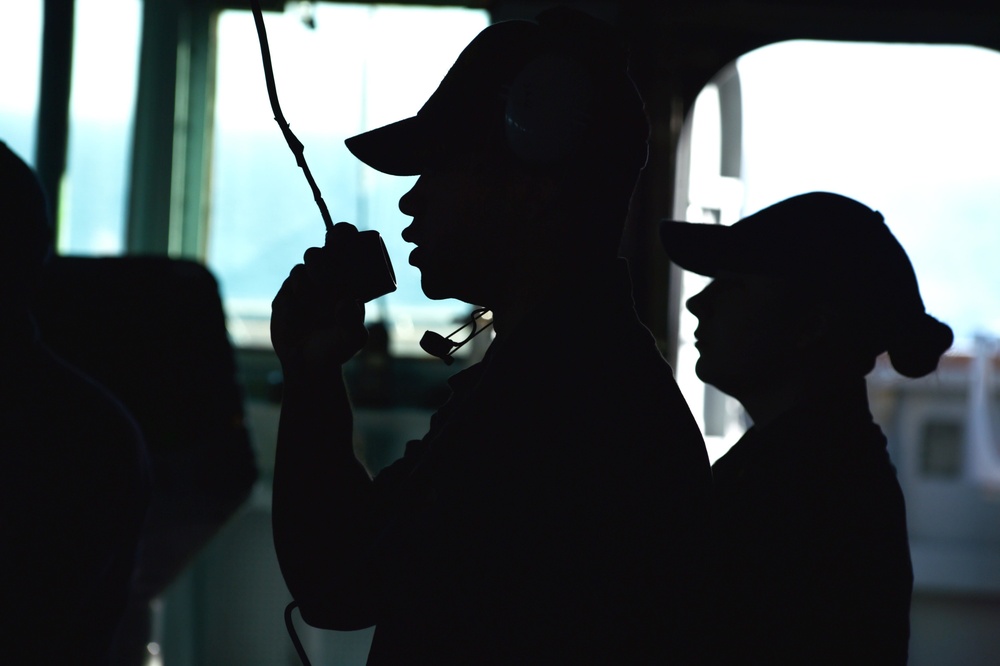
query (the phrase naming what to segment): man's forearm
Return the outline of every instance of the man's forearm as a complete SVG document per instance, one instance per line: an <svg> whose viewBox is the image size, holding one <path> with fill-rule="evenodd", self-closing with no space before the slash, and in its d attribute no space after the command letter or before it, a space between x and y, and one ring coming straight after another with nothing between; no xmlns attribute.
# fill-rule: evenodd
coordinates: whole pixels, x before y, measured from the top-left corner
<svg viewBox="0 0 1000 666"><path fill-rule="evenodd" d="M373 490L371 479L356 458L353 449L353 416L342 377L288 377L280 418L273 490L273 523L275 547L282 573L292 595L299 602L304 619L311 624L333 628L352 628L371 625L369 616L370 594L364 569L367 551L374 531L370 516Z"/></svg>

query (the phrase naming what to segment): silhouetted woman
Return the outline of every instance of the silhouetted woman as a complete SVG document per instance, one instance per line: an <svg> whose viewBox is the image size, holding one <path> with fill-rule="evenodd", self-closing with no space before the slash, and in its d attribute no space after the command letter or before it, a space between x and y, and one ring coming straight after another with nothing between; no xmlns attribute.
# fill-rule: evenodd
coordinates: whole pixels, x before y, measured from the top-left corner
<svg viewBox="0 0 1000 666"><path fill-rule="evenodd" d="M729 226L664 221L660 234L671 260L686 269L715 279L686 304L697 319L698 377L740 401L754 424L713 466L717 555L713 635L706 657L717 664L906 664L912 579L903 496L886 449L886 439L870 414L865 377L886 350L896 371L915 378L932 372L952 342L951 329L925 313L911 262L878 213L858 202L836 194L816 192L789 198Z"/></svg>

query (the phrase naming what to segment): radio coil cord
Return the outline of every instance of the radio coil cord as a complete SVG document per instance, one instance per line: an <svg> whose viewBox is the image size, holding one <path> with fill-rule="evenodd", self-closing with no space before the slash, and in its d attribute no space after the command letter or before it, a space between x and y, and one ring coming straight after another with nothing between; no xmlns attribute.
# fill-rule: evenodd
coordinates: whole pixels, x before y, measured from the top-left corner
<svg viewBox="0 0 1000 666"><path fill-rule="evenodd" d="M267 37L263 19L262 9L258 0L251 0L251 4L260 46L269 102L275 118L290 149L295 156L297 165L302 169L318 206L326 228L329 233L333 226L332 219L325 202L306 162L304 155L304 146L291 131L289 124L284 117L279 105Z"/></svg>
<svg viewBox="0 0 1000 666"><path fill-rule="evenodd" d="M250 0L261 50L262 59L269 100L275 118L289 147L295 156L298 166L303 170L321 214L327 233L333 228L332 218L304 157L304 146L291 131L288 123L285 119L278 101L266 32L259 0ZM298 605L294 600L286 606L284 617L287 630L303 666L311 666L309 659L295 630L291 614Z"/></svg>
<svg viewBox="0 0 1000 666"><path fill-rule="evenodd" d="M292 615L294 609L298 607L298 603L294 600L287 605L284 614L286 627L293 644L303 665L304 666L312 666L302 644L295 630Z"/></svg>

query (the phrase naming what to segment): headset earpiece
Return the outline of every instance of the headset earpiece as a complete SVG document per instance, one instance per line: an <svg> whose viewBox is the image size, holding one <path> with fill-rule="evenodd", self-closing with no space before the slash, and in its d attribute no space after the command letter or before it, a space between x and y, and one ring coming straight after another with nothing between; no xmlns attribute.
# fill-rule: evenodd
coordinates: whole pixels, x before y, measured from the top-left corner
<svg viewBox="0 0 1000 666"><path fill-rule="evenodd" d="M530 61L514 79L508 94L505 112L505 128L507 145L518 158L530 163L554 163L571 157L592 122L593 86L589 72L580 64L564 54L547 54Z"/></svg>

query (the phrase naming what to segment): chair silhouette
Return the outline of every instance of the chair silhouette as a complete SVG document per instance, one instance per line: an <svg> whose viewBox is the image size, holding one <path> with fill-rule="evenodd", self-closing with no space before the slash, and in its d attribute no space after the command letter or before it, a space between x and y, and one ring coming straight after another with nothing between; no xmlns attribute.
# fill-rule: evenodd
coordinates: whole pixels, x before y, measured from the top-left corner
<svg viewBox="0 0 1000 666"><path fill-rule="evenodd" d="M258 473L244 417L243 398L216 280L209 270L197 262L156 256L54 257L43 275L34 310L43 341L58 354L106 386L129 409L142 430L149 453L152 477L152 501L141 536L129 608L120 628L115 663L142 664L149 635L149 602L161 594L248 497Z"/></svg>

